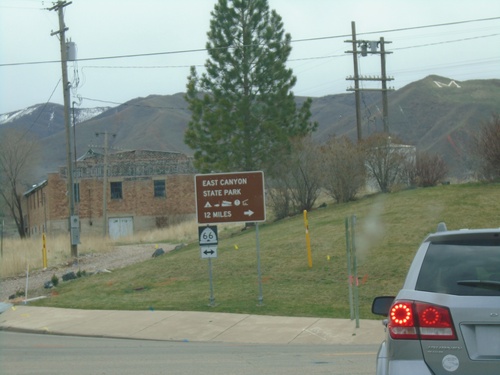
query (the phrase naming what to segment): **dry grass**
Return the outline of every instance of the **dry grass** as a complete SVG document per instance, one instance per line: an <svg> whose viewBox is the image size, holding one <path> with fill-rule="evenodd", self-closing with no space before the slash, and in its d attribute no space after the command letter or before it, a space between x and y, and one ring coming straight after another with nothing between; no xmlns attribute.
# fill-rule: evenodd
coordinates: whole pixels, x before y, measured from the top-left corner
<svg viewBox="0 0 500 375"><path fill-rule="evenodd" d="M0 277L6 277L16 276L25 272L29 268L30 270L43 268L43 241L41 236L22 240L13 238L4 239L3 250L3 255L0 266ZM69 235L60 235L56 236L46 236L47 265L50 266L61 264L71 260L71 255ZM92 252L103 252L111 250L112 244L110 241L105 241L101 238L82 238L82 246L79 246L79 252L91 253Z"/></svg>
<svg viewBox="0 0 500 375"><path fill-rule="evenodd" d="M166 243L186 243L191 242L196 238L197 232L197 224L195 220L189 220L166 228L147 231L137 233L132 236L121 238L115 243L120 245L127 244L133 244Z"/></svg>
<svg viewBox="0 0 500 375"><path fill-rule="evenodd" d="M158 243L189 243L197 240L198 229L196 221L192 220L167 228L144 232L140 232L133 236L122 238L116 243L108 239L104 240L100 237L82 236L81 243L78 247L78 254L100 253L109 251L116 245ZM11 238L4 239L3 246L3 254L0 265L0 278L16 276L25 273L28 266L30 270L43 268L43 260L42 253L43 243L41 237L34 237L23 240ZM69 235L63 235L51 236L47 235L46 239L47 259L47 265L51 266L71 261L71 255Z"/></svg>
<svg viewBox="0 0 500 375"><path fill-rule="evenodd" d="M114 245L137 244L147 244L168 243L177 244L182 243L187 244L198 241L198 225L195 219L187 221L166 228L147 231L137 233L132 236L119 239ZM241 226L241 224L225 224L222 230L228 230L237 226Z"/></svg>

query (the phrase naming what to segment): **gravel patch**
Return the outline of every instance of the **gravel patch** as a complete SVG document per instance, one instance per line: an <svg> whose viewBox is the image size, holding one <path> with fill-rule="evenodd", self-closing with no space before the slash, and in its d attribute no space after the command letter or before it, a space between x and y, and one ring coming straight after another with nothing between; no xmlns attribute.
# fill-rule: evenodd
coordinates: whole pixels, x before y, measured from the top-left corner
<svg viewBox="0 0 500 375"><path fill-rule="evenodd" d="M136 263L147 260L151 258L156 249L156 245L149 244L145 245L132 245L118 246L111 250L106 252L100 253L79 254L78 264L60 264L56 266L50 266L44 270L41 269L30 271L28 281L28 299L49 295L51 289L45 289L44 284L50 280L54 274L59 278L59 282L62 283L62 276L71 272L77 273L80 270L89 273L112 271ZM19 302L25 299L26 279L26 274L15 277L1 279L0 292L0 301L9 302ZM168 245L162 244L161 248L166 252L173 250L176 245ZM22 290L22 295L14 300L9 300L10 296L14 295Z"/></svg>

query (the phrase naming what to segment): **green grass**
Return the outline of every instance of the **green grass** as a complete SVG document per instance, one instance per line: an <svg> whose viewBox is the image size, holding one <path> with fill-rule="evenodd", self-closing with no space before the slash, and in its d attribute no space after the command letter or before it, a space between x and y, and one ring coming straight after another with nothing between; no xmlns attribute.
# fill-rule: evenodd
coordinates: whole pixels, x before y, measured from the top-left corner
<svg viewBox="0 0 500 375"><path fill-rule="evenodd" d="M39 306L92 309L149 310L178 310L224 312L274 315L349 318L349 307L345 234L345 218L352 215L357 216L356 239L358 255L359 294L361 318L375 318L370 312L372 298L378 295L393 295L401 287L408 268L418 246L427 233L435 232L438 222L445 221L449 229L492 227L500 227L500 184L464 184L403 191L391 194L370 196L348 204L332 205L308 213L313 261L313 268L308 267L304 224L302 215L276 222L260 223L259 228L263 299L263 306L258 305L259 289L257 273L256 237L254 228L242 231L241 227L223 231L218 246L218 258L212 260L215 306L209 307L210 290L209 285L208 260L200 258L200 251L197 243L153 259L107 274L99 274L68 282L61 283L53 297L34 303Z"/></svg>

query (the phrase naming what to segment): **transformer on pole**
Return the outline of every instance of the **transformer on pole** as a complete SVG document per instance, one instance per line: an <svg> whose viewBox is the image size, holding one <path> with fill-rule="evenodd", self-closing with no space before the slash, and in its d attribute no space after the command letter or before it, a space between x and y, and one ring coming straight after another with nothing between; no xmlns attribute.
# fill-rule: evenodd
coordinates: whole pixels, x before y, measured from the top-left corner
<svg viewBox="0 0 500 375"><path fill-rule="evenodd" d="M361 121L360 98L360 91L382 91L383 111L383 118L384 132L389 133L388 103L387 96L387 91L395 90L392 88L387 88L387 81L391 81L395 78L386 76L386 64L385 55L393 52L385 52L385 45L392 42L385 41L382 36L379 41L359 40L356 37L355 21L351 21L352 34L352 39L344 41L347 42L352 43L352 50L345 52L353 54L354 76L347 77L346 80L350 80L354 81L354 88L350 87L346 91L354 91L356 100L356 110L357 132L358 141L361 141L362 137ZM364 57L370 54L380 54L381 58L381 77L372 77L360 76L358 72L358 55ZM359 81L380 81L382 85L381 89L373 88L359 88Z"/></svg>

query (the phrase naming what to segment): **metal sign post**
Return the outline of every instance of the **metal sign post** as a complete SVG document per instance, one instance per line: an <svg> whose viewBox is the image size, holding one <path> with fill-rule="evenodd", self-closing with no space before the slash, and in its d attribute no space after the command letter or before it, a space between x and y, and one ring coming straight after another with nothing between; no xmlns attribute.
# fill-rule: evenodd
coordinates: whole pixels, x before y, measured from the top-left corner
<svg viewBox="0 0 500 375"><path fill-rule="evenodd" d="M256 231L256 242L257 262L258 280L259 290L258 305L261 306L263 305L263 298L262 279L261 275L260 258L260 247L259 234L258 223L255 223Z"/></svg>
<svg viewBox="0 0 500 375"><path fill-rule="evenodd" d="M217 251L218 237L217 226L207 226L203 227L199 227L199 242L200 246L201 258L208 258L209 277L210 291L209 304L210 308L215 306L214 290L213 286L212 265L212 258L217 258Z"/></svg>
<svg viewBox="0 0 500 375"><path fill-rule="evenodd" d="M4 219L2 219L2 225L0 233L0 255L3 259L3 246L4 228Z"/></svg>
<svg viewBox="0 0 500 375"><path fill-rule="evenodd" d="M347 258L348 278L349 292L350 314L351 320L356 319L356 328L359 328L359 299L357 265L356 245L355 238L356 216L354 215L349 218L346 217L345 221L346 231L346 244Z"/></svg>
<svg viewBox="0 0 500 375"><path fill-rule="evenodd" d="M350 234L349 219L347 216L345 219L345 225L346 245L347 267L348 276L347 280L348 284L349 299L350 313L350 319L353 320L354 318L354 306L353 301L352 278L352 273L351 250L351 244L350 240L351 240Z"/></svg>
<svg viewBox="0 0 500 375"><path fill-rule="evenodd" d="M353 269L354 291L354 307L356 323L356 328L359 328L360 324L359 319L359 291L357 267L357 261L356 246L355 237L356 221L356 217L354 214L351 218L351 233L352 237L351 241L353 262Z"/></svg>
<svg viewBox="0 0 500 375"><path fill-rule="evenodd" d="M215 305L214 290L213 286L212 267L212 258L208 258L209 272L209 280L210 290L209 305L210 307L214 307Z"/></svg>

